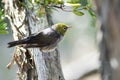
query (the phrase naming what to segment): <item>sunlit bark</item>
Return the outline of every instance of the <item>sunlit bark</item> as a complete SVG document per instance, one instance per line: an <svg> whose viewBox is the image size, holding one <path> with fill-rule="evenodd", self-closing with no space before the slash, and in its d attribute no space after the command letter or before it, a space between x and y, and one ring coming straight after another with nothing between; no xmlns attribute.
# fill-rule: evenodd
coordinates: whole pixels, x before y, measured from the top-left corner
<svg viewBox="0 0 120 80"><path fill-rule="evenodd" d="M15 61L18 66L18 70L17 75L18 73L18 79L21 80L64 80L64 79L61 68L60 61L60 57L59 53L57 49L54 51L50 53L42 53L39 48L32 48L28 49L24 48L21 46L16 46L16 47L12 61L8 66L8 68L11 68L12 65L14 61ZM32 34L36 33L40 31L46 27L54 23L49 23L53 21L49 21L48 16L49 16L48 14L46 18L46 14L42 15L43 16L38 17L36 13L36 9L33 5L33 9L26 7L30 5L29 4L27 0L21 0L23 1L22 3L25 3L26 6L24 6L21 4L20 0L4 0L5 6L5 11L11 25L11 27L13 31L13 36L14 40L19 40L31 35ZM44 9L41 9L47 13L44 7L42 6L41 7ZM41 5L37 5L39 6Z"/></svg>

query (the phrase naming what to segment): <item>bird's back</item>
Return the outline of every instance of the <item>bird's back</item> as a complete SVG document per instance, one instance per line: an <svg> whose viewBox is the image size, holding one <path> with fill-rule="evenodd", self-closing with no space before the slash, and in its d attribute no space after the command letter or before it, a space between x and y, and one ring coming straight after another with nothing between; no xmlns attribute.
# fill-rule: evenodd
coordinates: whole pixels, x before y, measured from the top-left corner
<svg viewBox="0 0 120 80"><path fill-rule="evenodd" d="M30 44L29 47L34 47L31 45L36 45L36 47L40 47L45 48L43 47L49 48L50 47L54 47L58 44L56 43L60 43L58 42L60 41L62 37L59 33L54 30L50 28L46 28L48 29L45 29L39 33L31 36L27 38L28 40L27 44ZM27 47L28 47L28 46L27 45Z"/></svg>

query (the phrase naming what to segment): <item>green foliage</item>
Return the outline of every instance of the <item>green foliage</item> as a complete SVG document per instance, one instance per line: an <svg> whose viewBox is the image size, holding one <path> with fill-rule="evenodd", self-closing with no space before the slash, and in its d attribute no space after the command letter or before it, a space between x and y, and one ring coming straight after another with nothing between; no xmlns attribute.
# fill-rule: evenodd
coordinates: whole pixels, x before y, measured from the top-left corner
<svg viewBox="0 0 120 80"><path fill-rule="evenodd" d="M90 15L94 18L96 18L96 16L95 12L91 7L88 11Z"/></svg>
<svg viewBox="0 0 120 80"><path fill-rule="evenodd" d="M67 3L71 3L74 4L79 3L83 6L86 6L88 4L88 0L67 0Z"/></svg>
<svg viewBox="0 0 120 80"><path fill-rule="evenodd" d="M86 6L88 4L88 0L79 0L79 2L82 6Z"/></svg>
<svg viewBox="0 0 120 80"><path fill-rule="evenodd" d="M62 0L45 0L45 5L54 4L58 5L59 4L63 4L65 2Z"/></svg>
<svg viewBox="0 0 120 80"><path fill-rule="evenodd" d="M85 10L88 11L90 15L95 18L96 17L95 11L93 10L94 6L93 6L94 4L93 4L93 0L67 0L67 3L70 3L72 7L73 6L73 13L79 16L83 16L85 14L82 12L82 10ZM77 6L76 4L80 4L80 6ZM75 5L76 5L76 6Z"/></svg>
<svg viewBox="0 0 120 80"><path fill-rule="evenodd" d="M67 3L73 3L71 4L79 3L79 0L67 0Z"/></svg>
<svg viewBox="0 0 120 80"><path fill-rule="evenodd" d="M64 11L68 11L63 9L65 8L63 7L66 6L64 0L33 0L35 1L31 0L27 0L25 1L19 1L20 4L24 7L30 10L36 9L35 10L36 13L39 17L50 14L52 10L50 9L57 9L55 8L62 9ZM96 18L96 13L95 15L93 0L67 0L66 3L68 3L69 7L73 9L72 10L68 12L73 12L75 14L79 16L83 16L84 14L83 10L89 11L87 12L94 18ZM6 25L4 18L5 20L4 16L5 16L3 11L2 9L3 5L0 1L0 34L5 34L9 32L6 30L6 29L7 23ZM45 11L48 10L48 12ZM45 9L46 8L48 9Z"/></svg>
<svg viewBox="0 0 120 80"><path fill-rule="evenodd" d="M0 34L7 34L9 32L5 29L7 29L7 23L5 21L5 15L3 11L4 10L0 8Z"/></svg>
<svg viewBox="0 0 120 80"><path fill-rule="evenodd" d="M51 5L55 4L53 5L63 4L65 2L62 0L35 0L35 3L38 4L46 6L53 4ZM30 3L33 3L31 2L33 1L29 0Z"/></svg>
<svg viewBox="0 0 120 80"><path fill-rule="evenodd" d="M86 10L88 10L89 14L94 18L96 18L96 14L94 8L95 10L95 7L93 1L94 0L88 0L88 4L86 6Z"/></svg>
<svg viewBox="0 0 120 80"><path fill-rule="evenodd" d="M28 0L29 3L32 4L36 5L40 5L38 9L39 10L36 10L38 16L44 16L46 13L45 8L47 8L51 10L51 9L55 9L58 8L63 10L64 11L73 12L75 14L79 16L83 16L84 15L83 10L84 10L88 11L91 16L96 17L95 12L92 8L93 8L93 0L67 0L65 3L64 0L35 0L33 3L32 0ZM64 7L67 6L71 8L71 11L69 11L69 8L68 10L66 9L64 10ZM33 8L30 8L30 5L29 8L31 9Z"/></svg>
<svg viewBox="0 0 120 80"><path fill-rule="evenodd" d="M80 10L79 9L81 6L80 2L79 5L73 6L73 13L77 15L78 16L83 16L85 14ZM78 4L78 3L77 2L77 4Z"/></svg>
<svg viewBox="0 0 120 80"><path fill-rule="evenodd" d="M82 12L77 10L73 10L73 13L79 16L83 16L85 14Z"/></svg>

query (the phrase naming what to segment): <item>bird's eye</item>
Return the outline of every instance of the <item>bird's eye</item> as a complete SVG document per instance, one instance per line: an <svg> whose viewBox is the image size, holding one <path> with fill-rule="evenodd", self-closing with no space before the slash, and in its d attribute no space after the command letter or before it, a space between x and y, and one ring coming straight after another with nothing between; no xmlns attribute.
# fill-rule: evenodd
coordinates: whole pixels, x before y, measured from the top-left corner
<svg viewBox="0 0 120 80"><path fill-rule="evenodd" d="M64 27L63 30L67 30L67 27Z"/></svg>

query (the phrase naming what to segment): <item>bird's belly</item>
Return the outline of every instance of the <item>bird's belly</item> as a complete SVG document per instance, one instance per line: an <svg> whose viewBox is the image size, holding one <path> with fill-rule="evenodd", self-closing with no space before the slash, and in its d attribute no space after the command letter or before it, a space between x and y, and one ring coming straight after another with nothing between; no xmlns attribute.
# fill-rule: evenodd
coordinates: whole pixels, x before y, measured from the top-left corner
<svg viewBox="0 0 120 80"><path fill-rule="evenodd" d="M43 47L41 47L41 50L44 52L50 52L54 51L57 47L58 43L60 42L63 37L59 37L61 38L59 39L54 43L50 45Z"/></svg>
<svg viewBox="0 0 120 80"><path fill-rule="evenodd" d="M49 46L43 47L40 49L44 52L51 52L55 50L56 48L56 46L51 45Z"/></svg>

